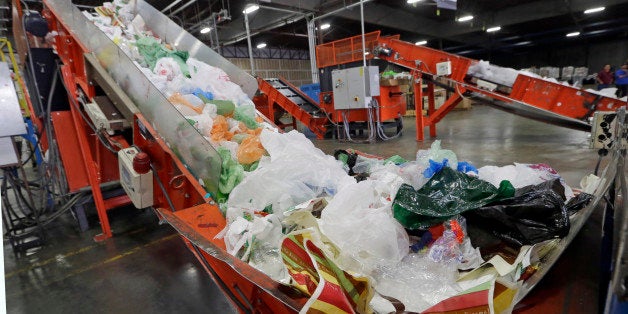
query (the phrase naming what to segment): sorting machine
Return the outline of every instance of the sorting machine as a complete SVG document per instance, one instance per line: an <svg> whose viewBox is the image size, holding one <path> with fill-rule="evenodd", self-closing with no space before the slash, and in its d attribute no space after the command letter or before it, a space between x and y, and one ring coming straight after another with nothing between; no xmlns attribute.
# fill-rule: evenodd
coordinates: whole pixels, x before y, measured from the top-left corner
<svg viewBox="0 0 628 314"><path fill-rule="evenodd" d="M626 102L570 86L519 73L513 83L496 82L468 75L470 67L479 61L400 40L399 36L381 36L380 31L365 34L365 46L363 50L361 35L316 46L316 59L320 77L321 92L319 101L312 104L317 107L318 118L310 114L311 110L300 110L299 104L287 102L271 96L268 100L270 110L268 114L272 115L272 108L281 107L290 113L313 131L320 138L324 137L325 131L339 125L345 120L352 122L369 120L368 111L375 110L374 119L379 122L398 118L406 112L406 94L411 95L416 108L416 139L421 142L425 137L425 128L429 127L430 136L436 137L436 124L466 97L518 115L565 127L586 131L592 129L589 120L597 110L613 111L626 106ZM359 87L379 84L379 76L358 75L365 81L357 79L350 81L339 79L336 74L340 71L350 71L362 68L363 57L367 59L367 66L378 68L374 72L382 72L392 64L400 70L411 72L412 78L408 84L383 85L371 89L374 93ZM449 92L444 104L435 108L435 86L443 88ZM260 90L270 95L270 89L260 82ZM343 92L343 86L348 86L350 96ZM327 114L328 119L320 119L321 113ZM370 96L377 101L362 101ZM428 102L424 105L424 96L427 96Z"/></svg>
<svg viewBox="0 0 628 314"><path fill-rule="evenodd" d="M221 171L221 160L215 149L170 103L123 51L93 24L68 0L44 0L43 15L48 23L49 30L57 32L53 45L60 59L59 70L70 106L52 111L50 115L56 136L48 141L58 145L70 191L91 188L103 232L94 239L100 241L113 235L107 216L107 209L128 204L153 208L160 219L172 225L180 234L185 244L199 260L204 268L238 310L245 313L259 312L270 313L298 312L308 299L293 290L274 281L264 274L226 252L224 241L214 238L225 226L225 220L216 204L219 196L217 185ZM449 86L458 92L436 111L431 100L427 116L417 115L417 126L429 126L435 133L435 124L469 91L501 101L519 104L529 98L526 92L546 83L525 78L518 82L509 96L486 91L465 81L465 75L472 60L401 42L395 37L380 37L376 34L376 39L369 41L368 47L372 55L412 69L414 94L420 104L423 79L428 83L428 94L433 94L433 85L438 84ZM260 89L268 94L266 100L283 107L291 105L287 96L278 91L287 85L280 81L270 82L255 79L220 56L144 1L138 0L135 8L155 35L189 53L193 57L224 70L250 98ZM591 206L575 215L570 233L548 256L541 268L525 283L519 301L539 281L574 237L603 196L600 191ZM322 110L304 109L298 103L294 110L306 110L313 125L329 118L318 116L322 111L338 121L346 117L337 103L336 92L331 103L324 92L321 98ZM109 197L103 191L104 186L118 182L124 187L127 194ZM381 118L393 118L406 109L400 108L388 112L380 111ZM321 51L329 48L336 57L341 56L338 45L319 47ZM360 108L350 113L351 117L363 115L368 108ZM444 64L445 74L429 71ZM373 102L358 98L360 106L371 106ZM363 77L372 70L362 68L357 75ZM608 171L607 184L613 181L614 172ZM592 108L580 108L582 102L573 106L586 113ZM347 63L363 58L360 52ZM579 95L585 102L593 95ZM276 102L283 95L284 104ZM335 59L335 65L346 63ZM353 95L347 94L348 100L355 99ZM596 104L609 104L603 99ZM536 103L540 107L548 101ZM377 97L373 91L368 97ZM379 105L387 102L380 99ZM421 131L418 139L424 138Z"/></svg>

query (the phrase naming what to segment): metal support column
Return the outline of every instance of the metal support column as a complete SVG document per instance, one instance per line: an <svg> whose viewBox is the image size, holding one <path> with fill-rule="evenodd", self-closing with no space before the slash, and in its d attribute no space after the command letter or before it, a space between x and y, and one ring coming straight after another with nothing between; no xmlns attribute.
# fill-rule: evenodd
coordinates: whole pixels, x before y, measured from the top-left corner
<svg viewBox="0 0 628 314"><path fill-rule="evenodd" d="M319 77L316 59L316 46L315 25L315 21L312 16L307 16L307 32L308 38L309 50L311 69L312 79L312 83L319 83Z"/></svg>
<svg viewBox="0 0 628 314"><path fill-rule="evenodd" d="M252 76L255 76L255 70L253 54L252 47L250 29L249 23L248 14L244 14L246 32L247 34L247 40L249 57L250 61L251 73Z"/></svg>

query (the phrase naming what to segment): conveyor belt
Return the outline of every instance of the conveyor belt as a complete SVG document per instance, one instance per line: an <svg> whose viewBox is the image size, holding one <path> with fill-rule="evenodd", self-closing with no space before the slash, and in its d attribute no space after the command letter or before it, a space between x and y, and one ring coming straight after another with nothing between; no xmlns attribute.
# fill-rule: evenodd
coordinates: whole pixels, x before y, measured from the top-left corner
<svg viewBox="0 0 628 314"><path fill-rule="evenodd" d="M318 106L313 100L306 96L296 88L292 85L288 83L284 80L280 78L268 78L264 80L269 83L272 87L276 89L285 96L302 110L306 111L309 114L314 117L324 117L324 114Z"/></svg>
<svg viewBox="0 0 628 314"><path fill-rule="evenodd" d="M268 96L268 102L271 106L266 114L271 117L273 113L272 106L277 105L281 107L311 130L321 140L327 131L328 118L323 110L317 105L315 101L310 98L293 85L281 78L261 79L260 77L258 80L260 90Z"/></svg>

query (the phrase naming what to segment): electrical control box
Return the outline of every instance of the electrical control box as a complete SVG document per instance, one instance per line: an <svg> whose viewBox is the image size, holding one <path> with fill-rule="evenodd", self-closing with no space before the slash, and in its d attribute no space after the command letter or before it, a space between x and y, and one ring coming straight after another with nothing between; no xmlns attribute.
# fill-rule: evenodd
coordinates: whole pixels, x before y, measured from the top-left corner
<svg viewBox="0 0 628 314"><path fill-rule="evenodd" d="M446 62L441 62L436 64L436 71L438 76L447 76L452 74L452 68L451 61L444 61Z"/></svg>
<svg viewBox="0 0 628 314"><path fill-rule="evenodd" d="M361 109L368 108L373 96L380 96L379 71L379 67L375 66L369 66L365 67L357 67L345 69L332 70L332 77L334 104L335 109L339 110L354 109Z"/></svg>
<svg viewBox="0 0 628 314"><path fill-rule="evenodd" d="M150 169L147 173L141 174L135 171L133 167L133 158L139 153L138 149L132 147L130 148L123 149L118 152L120 179L121 184L128 196L129 196L135 207L140 208L145 208L153 205L153 175Z"/></svg>

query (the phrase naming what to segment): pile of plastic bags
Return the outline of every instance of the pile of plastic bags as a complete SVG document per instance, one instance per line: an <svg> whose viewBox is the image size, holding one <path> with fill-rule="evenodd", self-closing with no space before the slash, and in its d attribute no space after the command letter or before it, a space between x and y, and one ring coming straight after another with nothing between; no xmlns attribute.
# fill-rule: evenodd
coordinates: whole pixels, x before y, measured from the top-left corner
<svg viewBox="0 0 628 314"><path fill-rule="evenodd" d="M266 152L259 137L263 128L274 129L256 116L254 104L236 83L231 82L227 74L222 70L190 57L187 51L178 50L171 45L154 36L146 27L142 17L133 13L133 1L117 0L113 2L106 2L92 13L83 12L85 16L101 29L106 34L127 54L157 88L162 91L175 108L217 149L222 159L222 170L219 185L220 198L225 198L237 184L243 180L245 172L256 168L258 162Z"/></svg>
<svg viewBox="0 0 628 314"><path fill-rule="evenodd" d="M84 13L125 51L186 119L216 148L222 160L222 171L218 186L227 225L218 237L224 239L226 250L279 282L291 285L312 297L303 311L331 304L348 312L388 312L400 303L407 311L446 310L445 299L459 297L470 291L487 291L486 305L491 307L495 284L506 285L498 291L516 291L517 285L503 282L516 282L522 276L517 271L531 266L530 247L566 235L569 230L569 214L586 204L586 197L578 196L577 201L567 203L575 195L552 168L542 164L476 168L468 162L460 161L453 151L442 149L438 140L428 150L418 150L415 160L406 160L398 156L382 159L350 151L342 151L333 156L326 155L302 134L295 131L281 133L261 122L250 99L223 71L193 58L152 35L139 15L134 15L128 2L117 0L99 7L94 14ZM462 275L464 271L489 267L469 236L468 229L475 225L521 251L520 256L510 268L484 272L482 276ZM336 294L320 294L322 289L332 289Z"/></svg>

